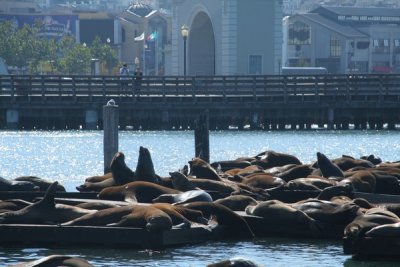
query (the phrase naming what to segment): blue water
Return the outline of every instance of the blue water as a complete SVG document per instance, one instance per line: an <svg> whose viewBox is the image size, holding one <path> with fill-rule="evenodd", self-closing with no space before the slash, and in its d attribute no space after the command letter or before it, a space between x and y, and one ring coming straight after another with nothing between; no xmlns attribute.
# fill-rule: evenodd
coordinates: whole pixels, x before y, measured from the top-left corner
<svg viewBox="0 0 400 267"><path fill-rule="evenodd" d="M231 242L217 242L166 249L161 251L94 249L1 248L0 253L0 266L54 254L65 254L83 257L96 266L205 266L210 263L234 257L243 257L254 261L264 266L286 266L295 264L299 266L399 266L394 262L353 261L349 255L343 255L341 242L306 240L276 239L257 239L253 241ZM0 177L12 178L24 175L34 175L54 181L58 181L66 187L67 191L76 191L75 187L83 182L86 177L102 174L103 168L103 135L101 131L0 131ZM331 158L339 157L343 154L359 157L365 155L374 154L386 161L400 161L400 131L314 131L276 131L270 132L258 131L254 132L234 131L210 132L210 153L211 161L232 159L243 156L252 156L266 150L273 150L295 155L304 163L310 163L316 160L316 152L322 152ZM134 169L137 162L139 147L144 146L150 150L156 172L162 176L167 176L170 171L178 170L194 156L194 135L192 131L155 131L151 132L131 131L121 131L119 135L119 150L125 153L127 165Z"/></svg>

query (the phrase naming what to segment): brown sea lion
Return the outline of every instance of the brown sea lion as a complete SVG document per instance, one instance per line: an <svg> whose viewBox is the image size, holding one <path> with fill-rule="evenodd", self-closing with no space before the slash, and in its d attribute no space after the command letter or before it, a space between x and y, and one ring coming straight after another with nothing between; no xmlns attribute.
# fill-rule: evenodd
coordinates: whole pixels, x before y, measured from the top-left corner
<svg viewBox="0 0 400 267"><path fill-rule="evenodd" d="M127 227L137 227L146 229L151 232L168 230L172 228L172 219L165 212L155 207L142 205L129 205L126 206L111 208L98 211L94 213L85 215L78 218L62 224L62 226L104 226Z"/></svg>
<svg viewBox="0 0 400 267"><path fill-rule="evenodd" d="M400 219L393 213L388 211L381 208L371 208L364 214L358 216L350 223L346 227L344 231L344 236L350 238L354 238L363 237L368 231L377 226L396 223L400 222Z"/></svg>
<svg viewBox="0 0 400 267"><path fill-rule="evenodd" d="M289 181L285 187L286 189L291 190L315 190L319 191L324 189L325 188L336 185L337 183L336 181L327 179L322 177L320 178L299 178Z"/></svg>
<svg viewBox="0 0 400 267"><path fill-rule="evenodd" d="M192 222L194 222L204 224L208 224L208 219L204 218L202 212L197 210L187 208L183 206L178 206L172 205L168 203L157 203L150 205L163 211L168 214L171 218L173 225L178 225L179 227L188 228L191 226Z"/></svg>
<svg viewBox="0 0 400 267"><path fill-rule="evenodd" d="M107 179L112 178L112 172L108 172L103 175L92 176L90 177L85 178L85 182L90 182L94 183L103 181Z"/></svg>
<svg viewBox="0 0 400 267"><path fill-rule="evenodd" d="M196 178L194 179L187 177L183 174L179 172L169 172L173 182L174 188L181 191L186 191L198 189L217 192L220 194L225 195L238 194L249 195L257 199L265 199L269 198L269 194L265 190L261 189L252 188L248 186L239 183L235 183L225 179L221 179L221 181L217 181L206 179L202 179Z"/></svg>
<svg viewBox="0 0 400 267"><path fill-rule="evenodd" d="M53 182L39 177L33 176L22 176L15 178L12 180L19 181L23 181L30 182L37 186L38 186L40 191L46 191L48 188ZM56 191L61 192L66 192L66 191L65 187L60 184L58 184L56 190Z"/></svg>
<svg viewBox="0 0 400 267"><path fill-rule="evenodd" d="M275 174L275 176L280 178L287 182L288 182L295 179L300 178L306 177L311 174L314 170L311 166L303 164L299 164L301 165L296 165L280 173Z"/></svg>
<svg viewBox="0 0 400 267"><path fill-rule="evenodd" d="M134 203L140 202L141 203L152 203L153 200L163 194L177 194L181 192L177 190L162 186L157 184L144 181L136 181L120 186L115 186L103 189L98 195L98 198L101 199L123 201Z"/></svg>
<svg viewBox="0 0 400 267"><path fill-rule="evenodd" d="M341 180L339 184L344 184L348 183L352 185L353 191L358 192L364 192L371 193L375 192L376 184L376 178L374 174L371 171L367 170L362 170L353 172L350 173L346 172L346 178Z"/></svg>
<svg viewBox="0 0 400 267"><path fill-rule="evenodd" d="M212 198L209 193L203 190L190 190L188 191L176 194L165 194L161 195L153 200L154 203L168 203L177 205L192 202L204 201L205 202L213 202Z"/></svg>
<svg viewBox="0 0 400 267"><path fill-rule="evenodd" d="M89 201L91 202L86 202L80 203L76 205L75 206L80 208L92 210L101 210L109 208L117 207L121 206L116 204L107 202L108 203L100 202L95 202Z"/></svg>
<svg viewBox="0 0 400 267"><path fill-rule="evenodd" d="M40 188L34 184L30 182L25 181L21 181L9 180L2 177L0 177L0 192L3 191L39 191Z"/></svg>
<svg viewBox="0 0 400 267"><path fill-rule="evenodd" d="M255 236L253 232L245 220L233 211L226 207L222 205L216 203L204 202L191 202L193 203L184 204L184 207L191 209L198 210L202 212L204 216L209 217L212 215L216 216L216 219L219 225L224 225L230 228L234 231L234 237L240 237L240 236L252 238Z"/></svg>
<svg viewBox="0 0 400 267"><path fill-rule="evenodd" d="M126 165L125 161L125 157L124 153L120 152L117 152L114 156L111 162L110 167L113 179L114 179L116 185L123 185L134 181L135 177L135 173Z"/></svg>
<svg viewBox="0 0 400 267"><path fill-rule="evenodd" d="M116 186L115 180L111 177L112 178L108 178L102 181L96 182L87 182L87 181L83 184L76 187L77 191L82 192L100 192L102 189L113 186Z"/></svg>
<svg viewBox="0 0 400 267"><path fill-rule="evenodd" d="M400 236L400 222L396 223L388 224L386 224L378 226L375 227L365 233L365 236L370 237L378 237L383 238L381 237L392 238L399 238Z"/></svg>
<svg viewBox="0 0 400 267"><path fill-rule="evenodd" d="M264 172L262 168L260 166L254 165L250 165L250 166L243 168L237 168L228 170L224 172L226 176L227 175L230 176L236 175L247 176L256 173L262 173Z"/></svg>
<svg viewBox="0 0 400 267"><path fill-rule="evenodd" d="M343 172L339 167L326 157L323 153L317 152L317 158L318 168L319 168L321 172L323 177L327 178L332 177L345 177Z"/></svg>
<svg viewBox="0 0 400 267"><path fill-rule="evenodd" d="M221 168L221 171L225 172L232 169L242 169L247 167L252 166L251 162L246 160L238 159L234 160L218 161L209 164L215 169Z"/></svg>
<svg viewBox="0 0 400 267"><path fill-rule="evenodd" d="M345 171L352 168L358 167L371 168L375 167L375 165L370 162L371 161L361 159L357 159L347 156L342 156L341 158L333 159L332 162L333 163L337 165L342 171Z"/></svg>
<svg viewBox="0 0 400 267"><path fill-rule="evenodd" d="M271 150L269 150L259 154L255 157L258 159L251 162L254 165L258 165L262 167L264 169L266 169L279 166L283 166L289 164L293 164L300 165L302 164L300 160L296 157L295 156L283 153L276 152Z"/></svg>
<svg viewBox="0 0 400 267"><path fill-rule="evenodd" d="M70 256L62 255L50 255L37 260L27 262L23 263L19 263L15 265L11 265L7 267L61 267L59 266L68 267L96 267L84 259Z"/></svg>
<svg viewBox="0 0 400 267"><path fill-rule="evenodd" d="M267 201L260 202L255 206L248 206L245 210L247 214L262 217L263 219L264 231L282 236L293 236L314 237L318 237L322 235L316 221L305 213L290 206L290 205L277 200L269 200Z"/></svg>
<svg viewBox="0 0 400 267"><path fill-rule="evenodd" d="M214 201L214 203L220 204L234 211L244 211L248 205L256 205L259 203L253 198L248 196L240 195L232 195L234 196L230 196L223 198Z"/></svg>
<svg viewBox="0 0 400 267"><path fill-rule="evenodd" d="M253 173L244 177L236 175L234 176L234 180L246 185L257 188L268 189L284 185L287 183L282 179L280 178L267 173Z"/></svg>
<svg viewBox="0 0 400 267"><path fill-rule="evenodd" d="M18 199L9 199L5 200L0 200L0 213L6 212L9 211L14 211L19 210L28 206L32 204L33 203L24 200Z"/></svg>
<svg viewBox="0 0 400 267"><path fill-rule="evenodd" d="M56 192L57 182L54 182L47 190L44 197L39 201L34 203L19 210L7 212L0 214L0 223L7 224L30 224L53 223L60 223L68 221L76 218L86 214L95 212L95 210L88 210L68 205L60 204L56 204L54 200L55 192Z"/></svg>
<svg viewBox="0 0 400 267"><path fill-rule="evenodd" d="M208 179L210 180L221 181L221 177L217 174L216 170L209 164L205 161L200 158L194 158L188 162L189 164L190 170L189 175L194 176L197 178Z"/></svg>
<svg viewBox="0 0 400 267"><path fill-rule="evenodd" d="M135 172L135 181L145 181L160 184L160 178L155 172L154 167L150 153L148 149L141 146L140 145L138 161Z"/></svg>

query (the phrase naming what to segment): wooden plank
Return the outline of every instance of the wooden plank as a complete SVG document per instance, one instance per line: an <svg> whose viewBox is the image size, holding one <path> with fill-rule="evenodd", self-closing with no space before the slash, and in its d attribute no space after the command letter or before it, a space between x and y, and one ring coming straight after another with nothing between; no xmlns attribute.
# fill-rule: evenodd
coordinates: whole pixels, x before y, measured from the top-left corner
<svg viewBox="0 0 400 267"><path fill-rule="evenodd" d="M369 202L373 204L386 203L400 203L400 195L379 194L374 193L353 192L353 198L363 198L367 200Z"/></svg>
<svg viewBox="0 0 400 267"><path fill-rule="evenodd" d="M344 254L349 255L353 255L357 257L364 258L400 258L400 238L396 237L384 237L376 238L366 237L354 239L344 237L342 241Z"/></svg>
<svg viewBox="0 0 400 267"><path fill-rule="evenodd" d="M20 199L28 201L32 201L36 198L44 196L45 192L34 192L28 191L30 192L22 191L2 191L4 192L0 192L0 200L13 199ZM57 197L55 198L66 198L85 199L97 199L97 194L99 193L91 192L56 192L55 196Z"/></svg>

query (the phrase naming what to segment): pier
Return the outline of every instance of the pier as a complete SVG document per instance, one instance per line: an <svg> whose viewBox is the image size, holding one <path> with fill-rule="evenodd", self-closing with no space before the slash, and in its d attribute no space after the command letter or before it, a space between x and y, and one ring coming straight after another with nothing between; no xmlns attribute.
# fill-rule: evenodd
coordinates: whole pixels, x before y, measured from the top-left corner
<svg viewBox="0 0 400 267"><path fill-rule="evenodd" d="M21 75L0 75L0 128L7 129L103 129L102 107L112 98L119 107L119 129L150 130L194 129L196 120L201 112L207 111L209 115L209 130L231 128L229 127L271 130L294 129L311 129L314 124L319 128L338 129L347 129L351 126L357 129L394 129L396 124L400 123L400 74L359 74L355 75L267 75L229 76L144 76L139 85L132 76L126 88L122 88L119 76Z"/></svg>

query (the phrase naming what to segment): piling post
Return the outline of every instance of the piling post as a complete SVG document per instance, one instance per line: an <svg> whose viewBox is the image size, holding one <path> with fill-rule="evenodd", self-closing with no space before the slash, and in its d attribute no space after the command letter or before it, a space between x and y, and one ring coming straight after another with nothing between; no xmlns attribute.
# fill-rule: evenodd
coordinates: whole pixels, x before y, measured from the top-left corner
<svg viewBox="0 0 400 267"><path fill-rule="evenodd" d="M110 164L113 157L118 150L118 136L119 114L118 105L115 104L115 101L111 99L107 104L103 106L103 129L104 135L103 133L104 163L104 173L110 172Z"/></svg>
<svg viewBox="0 0 400 267"><path fill-rule="evenodd" d="M209 113L207 109L206 111L202 112L197 118L194 123L195 145L195 156L200 158L207 162L211 161L210 160L209 145Z"/></svg>

